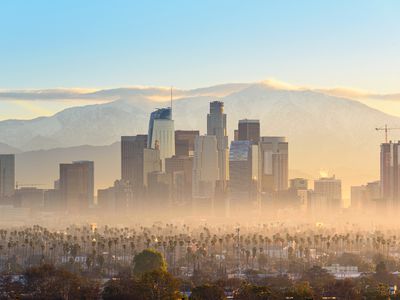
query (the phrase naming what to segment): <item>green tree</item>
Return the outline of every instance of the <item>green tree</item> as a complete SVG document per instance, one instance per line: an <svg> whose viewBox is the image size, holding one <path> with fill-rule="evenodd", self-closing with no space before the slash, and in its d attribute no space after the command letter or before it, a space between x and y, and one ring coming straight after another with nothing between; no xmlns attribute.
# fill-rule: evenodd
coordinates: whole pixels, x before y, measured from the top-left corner
<svg viewBox="0 0 400 300"><path fill-rule="evenodd" d="M68 271L64 269L60 269L56 268L52 265L44 264L44 265L27 269L24 275L26 282L23 286L23 293L29 295L34 299L98 299L100 292L98 284L90 280Z"/></svg>
<svg viewBox="0 0 400 300"><path fill-rule="evenodd" d="M270 287L264 286L259 286L247 283L243 283L240 287L235 293L234 299L243 300L264 300L281 299L280 295L272 290Z"/></svg>
<svg viewBox="0 0 400 300"><path fill-rule="evenodd" d="M177 280L169 273L165 271L161 270L154 270L156 271L149 272L142 275L138 282L138 290L140 293L140 299L144 300L171 299L169 300L179 299L183 299L179 291L179 285Z"/></svg>
<svg viewBox="0 0 400 300"><path fill-rule="evenodd" d="M224 291L220 286L212 284L204 284L193 288L192 292L189 298L191 300L222 300L226 299Z"/></svg>
<svg viewBox="0 0 400 300"><path fill-rule="evenodd" d="M154 271L167 271L167 265L161 253L153 249L145 249L134 257L133 263L134 265L133 270L134 276L140 276L146 273Z"/></svg>

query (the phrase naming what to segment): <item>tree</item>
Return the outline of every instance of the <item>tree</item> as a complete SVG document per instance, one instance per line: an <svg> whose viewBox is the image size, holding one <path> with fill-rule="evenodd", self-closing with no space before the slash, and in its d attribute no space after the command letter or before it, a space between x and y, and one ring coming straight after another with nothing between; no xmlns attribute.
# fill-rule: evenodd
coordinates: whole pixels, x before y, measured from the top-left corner
<svg viewBox="0 0 400 300"><path fill-rule="evenodd" d="M166 272L167 268L167 265L161 253L153 249L145 249L140 253L135 256L133 261L134 265L133 272L135 276L140 276L146 273L154 271L162 271Z"/></svg>
<svg viewBox="0 0 400 300"><path fill-rule="evenodd" d="M206 284L195 287L193 290L189 298L191 300L222 300L226 299L224 291L221 287L217 285Z"/></svg>
<svg viewBox="0 0 400 300"><path fill-rule="evenodd" d="M335 281L334 276L330 274L324 269L318 266L313 266L313 267L306 271L303 275L303 276L302 280L305 281L309 282L314 291L319 294L323 294L322 293L325 287L331 284Z"/></svg>
<svg viewBox="0 0 400 300"><path fill-rule="evenodd" d="M39 267L35 267L27 269L24 276L26 282L23 286L23 293L31 296L35 299L99 299L99 287L97 283L70 272L64 269L58 269L51 265L46 264Z"/></svg>
<svg viewBox="0 0 400 300"><path fill-rule="evenodd" d="M179 291L179 285L177 280L169 273L165 271L161 270L154 270L156 271L149 272L142 275L138 282L137 289L137 293L141 293L137 299L147 300L168 299L172 300L177 299L182 299L181 295Z"/></svg>
<svg viewBox="0 0 400 300"><path fill-rule="evenodd" d="M235 292L234 299L243 300L262 300L281 299L278 294L273 291L270 287L264 286L259 286L247 283L243 283L239 289Z"/></svg>
<svg viewBox="0 0 400 300"><path fill-rule="evenodd" d="M284 294L288 298L301 300L299 299L313 299L313 291L308 282L298 282L288 289L288 291Z"/></svg>

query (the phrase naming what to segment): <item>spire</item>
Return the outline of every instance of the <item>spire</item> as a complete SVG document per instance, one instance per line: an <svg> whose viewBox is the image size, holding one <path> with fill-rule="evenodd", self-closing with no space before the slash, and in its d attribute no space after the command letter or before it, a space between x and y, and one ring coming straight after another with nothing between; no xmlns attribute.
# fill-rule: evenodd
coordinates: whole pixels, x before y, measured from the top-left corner
<svg viewBox="0 0 400 300"><path fill-rule="evenodd" d="M171 85L170 94L170 100L171 104L170 102L171 106L170 104L171 110L171 120L172 118L172 103L173 99L172 92L173 87Z"/></svg>

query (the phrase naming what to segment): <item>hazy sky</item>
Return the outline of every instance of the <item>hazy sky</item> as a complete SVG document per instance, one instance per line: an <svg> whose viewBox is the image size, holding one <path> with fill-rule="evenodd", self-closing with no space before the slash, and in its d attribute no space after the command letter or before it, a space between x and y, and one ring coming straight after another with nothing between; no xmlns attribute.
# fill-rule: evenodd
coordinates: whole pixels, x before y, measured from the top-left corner
<svg viewBox="0 0 400 300"><path fill-rule="evenodd" d="M341 86L365 89L383 93L400 92L400 1L349 1L232 1L186 1L97 1L81 0L51 1L1 0L0 8L0 89L52 88L57 87L111 87L133 85L172 85L182 88L198 87L228 82L247 82L273 78L294 84L321 87Z"/></svg>

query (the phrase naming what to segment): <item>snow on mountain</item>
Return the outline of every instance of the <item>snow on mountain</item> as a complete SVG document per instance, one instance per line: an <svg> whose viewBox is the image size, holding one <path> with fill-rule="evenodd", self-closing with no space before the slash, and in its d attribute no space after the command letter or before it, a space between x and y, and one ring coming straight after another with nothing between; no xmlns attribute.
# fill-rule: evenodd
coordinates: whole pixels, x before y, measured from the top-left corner
<svg viewBox="0 0 400 300"><path fill-rule="evenodd" d="M383 140L382 133L375 132L374 128L385 124L400 127L400 118L389 115L356 101L308 89L294 89L268 82L251 84L230 84L188 91L174 90L173 114L176 129L200 129L204 134L206 126L206 116L210 101L218 99L225 102L225 109L228 116L228 133L231 138L240 118L261 119L262 135L283 135L288 137L290 145L290 167L317 176L319 169L328 170L338 176L358 184L368 180L373 180L379 178L379 145ZM70 108L62 111L50 117L42 117L27 121L9 120L0 122L0 142L26 151L59 147L69 147L83 145L107 145L118 141L121 135L131 135L147 132L149 113L155 108L169 105L168 101L160 102L160 99L168 99L170 91L166 88L141 89L137 88L129 88L90 92L84 96L116 100L111 102Z"/></svg>

